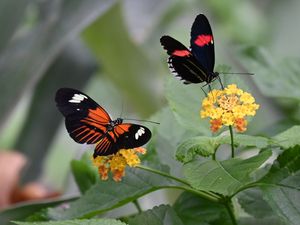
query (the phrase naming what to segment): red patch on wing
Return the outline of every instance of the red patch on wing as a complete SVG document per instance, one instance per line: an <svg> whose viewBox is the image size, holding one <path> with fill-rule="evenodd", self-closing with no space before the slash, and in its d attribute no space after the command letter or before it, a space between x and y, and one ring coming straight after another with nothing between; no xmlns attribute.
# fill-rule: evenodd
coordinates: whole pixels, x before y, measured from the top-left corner
<svg viewBox="0 0 300 225"><path fill-rule="evenodd" d="M197 45L201 47L210 43L213 43L213 39L212 35L198 35L196 40L193 42Z"/></svg>
<svg viewBox="0 0 300 225"><path fill-rule="evenodd" d="M187 56L191 54L190 51L186 50L175 50L172 54L172 56L176 56L183 57Z"/></svg>

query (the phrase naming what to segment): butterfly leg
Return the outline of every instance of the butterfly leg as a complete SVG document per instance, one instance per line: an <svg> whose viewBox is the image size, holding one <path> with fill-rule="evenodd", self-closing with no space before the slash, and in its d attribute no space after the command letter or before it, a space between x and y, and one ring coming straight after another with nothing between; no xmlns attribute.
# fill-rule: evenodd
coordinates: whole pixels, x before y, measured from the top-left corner
<svg viewBox="0 0 300 225"><path fill-rule="evenodd" d="M224 90L224 85L223 87L222 81L219 75L218 74L217 78L221 86L222 90Z"/></svg>

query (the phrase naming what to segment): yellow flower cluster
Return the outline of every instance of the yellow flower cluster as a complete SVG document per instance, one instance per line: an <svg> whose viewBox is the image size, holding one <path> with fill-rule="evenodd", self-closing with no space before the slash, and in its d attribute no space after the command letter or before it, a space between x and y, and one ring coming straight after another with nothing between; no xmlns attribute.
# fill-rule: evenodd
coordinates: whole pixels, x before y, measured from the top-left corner
<svg viewBox="0 0 300 225"><path fill-rule="evenodd" d="M137 153L141 153L145 155L146 151L144 148L138 147L140 148L128 149L122 149L120 150L115 154L110 155L106 156L97 156L96 158L92 158L93 164L98 168L98 172L102 180L107 180L108 178L108 173L111 171L114 180L117 182L121 181L123 176L125 176L125 169L127 165L130 167L134 167L140 164L140 160L138 156L137 157Z"/></svg>
<svg viewBox="0 0 300 225"><path fill-rule="evenodd" d="M258 104L255 104L255 100L253 96L249 93L245 92L237 87L235 84L232 84L227 86L224 90L212 90L202 102L202 109L200 113L201 118L211 118L210 122L212 131L217 132L223 125L228 126L233 125L238 132L243 132L246 130L247 122L244 116L254 116L259 106Z"/></svg>

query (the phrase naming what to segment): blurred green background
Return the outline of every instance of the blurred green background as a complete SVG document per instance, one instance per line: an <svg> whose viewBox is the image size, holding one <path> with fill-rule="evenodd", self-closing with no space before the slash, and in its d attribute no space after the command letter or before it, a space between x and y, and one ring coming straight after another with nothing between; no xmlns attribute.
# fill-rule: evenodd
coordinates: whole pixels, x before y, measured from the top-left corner
<svg viewBox="0 0 300 225"><path fill-rule="evenodd" d="M79 89L95 99L100 104L115 118L121 115L126 118L151 118L158 122L162 122L161 126L144 124L156 130L159 154L168 163L175 163L174 153L177 142L172 143L172 136L186 136L177 123L186 123L182 118L190 119L188 109L173 112L174 118L169 116L172 110L178 102L172 100L170 85L172 85L172 93L189 97L181 100L199 99L199 104L194 106L196 111L200 109L200 97L188 94L195 85L185 86L173 78L166 65L167 55L160 45L159 38L165 34L169 34L189 47L189 38L190 28L197 14L203 13L209 18L215 38L216 65L224 64L230 66L232 72L253 72L256 76L225 75L225 79L231 76L253 93L259 104L263 105L256 118L250 123L249 132L262 135L275 134L294 124L299 124L300 80L299 41L300 1L261 0L249 1L229 0L225 1L213 0L126 0L122 1L106 0L0 0L0 7L0 132L0 151L20 151L28 157L29 163L22 175L22 182L38 180L54 189L67 192L73 190L69 183L70 173L70 160L78 157L87 150L92 152L93 146L76 144L68 135L63 122L63 118L56 108L54 98L56 90L61 87L70 87ZM201 129L194 130L189 126L188 133L201 133ZM167 133L171 126L173 132ZM173 173L179 172L174 169Z"/></svg>

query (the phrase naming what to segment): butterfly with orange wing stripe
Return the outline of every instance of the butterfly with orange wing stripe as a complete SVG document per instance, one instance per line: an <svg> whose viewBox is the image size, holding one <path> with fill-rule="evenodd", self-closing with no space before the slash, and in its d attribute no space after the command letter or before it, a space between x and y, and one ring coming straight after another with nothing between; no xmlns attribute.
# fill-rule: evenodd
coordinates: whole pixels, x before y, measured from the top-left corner
<svg viewBox="0 0 300 225"><path fill-rule="evenodd" d="M94 159L97 155L102 156L113 154L117 152L121 149L128 149L142 146L150 140L151 136L151 131L145 127L137 124L123 123L123 119L119 118L112 120L107 112L91 98L85 94L77 90L69 88L62 88L57 91L55 98L59 111L65 116L65 125L70 136L78 143L95 144L97 143L94 153Z"/></svg>

